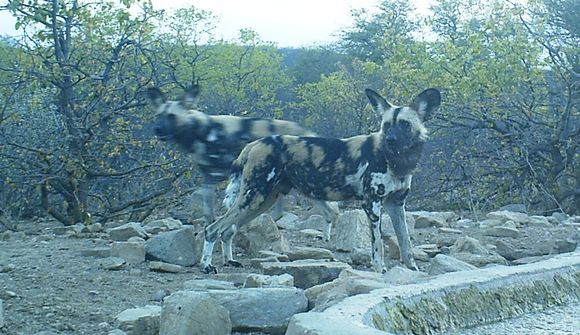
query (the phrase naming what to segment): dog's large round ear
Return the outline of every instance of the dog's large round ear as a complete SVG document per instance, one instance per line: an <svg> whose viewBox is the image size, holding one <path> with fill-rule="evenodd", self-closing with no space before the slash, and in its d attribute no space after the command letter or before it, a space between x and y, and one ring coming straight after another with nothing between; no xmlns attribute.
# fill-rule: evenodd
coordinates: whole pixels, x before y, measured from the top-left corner
<svg viewBox="0 0 580 335"><path fill-rule="evenodd" d="M146 99L150 106L157 108L161 105L166 102L166 100L162 92L156 87L151 87L149 88L148 88L145 95Z"/></svg>
<svg viewBox="0 0 580 335"><path fill-rule="evenodd" d="M390 104L379 94L378 93L371 89L367 88L365 92L374 111L378 113L382 113L390 108L391 108L391 104Z"/></svg>
<svg viewBox="0 0 580 335"><path fill-rule="evenodd" d="M413 101L410 107L416 111L424 122L431 119L435 111L439 106L441 102L441 95L438 89L433 88L429 88L420 93Z"/></svg>
<svg viewBox="0 0 580 335"><path fill-rule="evenodd" d="M187 109L193 109L197 104L199 99L199 95L201 90L199 85L195 84L194 85L187 87L184 91L181 101L182 106Z"/></svg>

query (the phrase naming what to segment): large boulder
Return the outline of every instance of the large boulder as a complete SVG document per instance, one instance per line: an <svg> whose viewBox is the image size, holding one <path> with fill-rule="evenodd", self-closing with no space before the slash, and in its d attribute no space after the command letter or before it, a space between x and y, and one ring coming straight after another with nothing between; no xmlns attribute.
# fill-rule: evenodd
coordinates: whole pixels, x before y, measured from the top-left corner
<svg viewBox="0 0 580 335"><path fill-rule="evenodd" d="M229 311L233 330L241 332L250 332L283 333L287 326L290 318L295 314L305 312L307 309L308 302L303 290L295 288L247 288L235 290L224 290L208 291L211 296Z"/></svg>
<svg viewBox="0 0 580 335"><path fill-rule="evenodd" d="M289 245L287 240L282 235L273 219L267 214L263 214L246 225L240 228L234 239L235 246L243 250L244 254L251 256L257 256L261 250L270 250L284 253L289 250Z"/></svg>
<svg viewBox="0 0 580 335"><path fill-rule="evenodd" d="M367 216L363 210L351 210L340 214L337 221L335 230L336 238L336 250L350 252L356 248L361 249L371 249L371 236L370 223Z"/></svg>
<svg viewBox="0 0 580 335"><path fill-rule="evenodd" d="M159 334L159 323L161 311L161 307L151 305L140 308L127 309L116 316L117 327L123 331L128 335L155 335Z"/></svg>
<svg viewBox="0 0 580 335"><path fill-rule="evenodd" d="M148 239L148 234L139 222L130 222L121 226L110 229L108 231L110 238L115 241L126 241L133 237L139 237L144 239Z"/></svg>
<svg viewBox="0 0 580 335"><path fill-rule="evenodd" d="M304 261L282 262L271 262L262 264L264 274L271 275L279 275L287 273L294 277L295 286L304 289L336 279L342 270L351 268L348 264L340 262L331 262L316 260L302 260Z"/></svg>
<svg viewBox="0 0 580 335"><path fill-rule="evenodd" d="M189 226L184 228L159 234L155 236L146 242L146 259L151 260L159 261L184 266L192 266L196 264L198 258L196 244L200 242L196 237L193 227Z"/></svg>
<svg viewBox="0 0 580 335"><path fill-rule="evenodd" d="M161 316L159 335L188 335L192 334L223 335L231 334L232 326L228 310L222 306L206 292L180 291L172 294L164 300Z"/></svg>

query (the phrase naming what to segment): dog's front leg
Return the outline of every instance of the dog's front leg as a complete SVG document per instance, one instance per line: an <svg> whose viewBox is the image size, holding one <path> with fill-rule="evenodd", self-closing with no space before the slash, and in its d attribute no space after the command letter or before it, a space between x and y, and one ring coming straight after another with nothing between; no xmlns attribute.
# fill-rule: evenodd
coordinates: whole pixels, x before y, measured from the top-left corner
<svg viewBox="0 0 580 335"><path fill-rule="evenodd" d="M216 185L213 183L205 180L202 187L203 214L204 223L204 227L214 222L215 217L215 213L214 209L216 194Z"/></svg>
<svg viewBox="0 0 580 335"><path fill-rule="evenodd" d="M384 250L381 232L382 200L377 198L365 200L363 207L370 221L371 225L372 256L372 263L373 269L377 272L382 273L386 272L383 259L384 255Z"/></svg>
<svg viewBox="0 0 580 335"><path fill-rule="evenodd" d="M387 212L390 216L399 245L401 258L401 259L407 268L418 271L418 268L415 262L411 247L411 243L405 216L404 200L402 203L397 203L389 201L385 204Z"/></svg>

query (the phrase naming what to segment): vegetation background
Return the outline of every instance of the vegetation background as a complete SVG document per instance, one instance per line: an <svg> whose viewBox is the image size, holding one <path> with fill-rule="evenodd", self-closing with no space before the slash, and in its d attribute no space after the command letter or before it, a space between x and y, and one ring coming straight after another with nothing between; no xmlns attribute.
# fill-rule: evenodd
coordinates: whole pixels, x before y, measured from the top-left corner
<svg viewBox="0 0 580 335"><path fill-rule="evenodd" d="M0 42L0 215L23 218L49 215L66 224L117 219L141 220L158 211L182 204L189 194L198 188L197 172L188 156L154 138L150 126L153 115L144 102L143 93L148 86L158 86L176 98L183 88L196 82L203 86L200 108L208 113L292 119L325 136L344 137L377 130L378 121L365 100L363 91L367 86L380 90L392 103L403 104L428 86L441 88L444 102L435 120L430 121L431 139L416 177L408 208L484 211L509 203L524 203L534 212L547 214L556 211L578 214L580 206L580 176L578 147L580 135L580 0L531 0L527 2L458 0L436 0L429 17L417 17L407 0L385 0L377 10L353 10L354 25L342 28L338 43L310 48L281 48L260 38L253 30L241 30L237 40L218 40L213 33L217 19L212 13L193 7L178 9L173 12L155 11L148 1L129 0L93 2L69 0L9 0L3 8L14 15L23 38L3 38Z"/></svg>

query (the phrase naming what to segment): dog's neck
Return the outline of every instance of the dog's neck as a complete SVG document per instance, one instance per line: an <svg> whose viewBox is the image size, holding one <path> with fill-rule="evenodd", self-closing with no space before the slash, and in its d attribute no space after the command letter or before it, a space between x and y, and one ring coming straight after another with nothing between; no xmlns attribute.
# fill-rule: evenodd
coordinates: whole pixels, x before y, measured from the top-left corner
<svg viewBox="0 0 580 335"><path fill-rule="evenodd" d="M416 168L420 160L423 149L424 142L418 142L411 147L404 151L397 152L393 152L386 150L384 152L384 157L386 158L386 162L389 168L396 176L403 177L412 174Z"/></svg>
<svg viewBox="0 0 580 335"><path fill-rule="evenodd" d="M183 149L188 152L195 152L195 143L204 140L207 136L208 131L207 127L203 127L198 124L193 127L189 125L183 125L175 132L174 137L174 141Z"/></svg>

